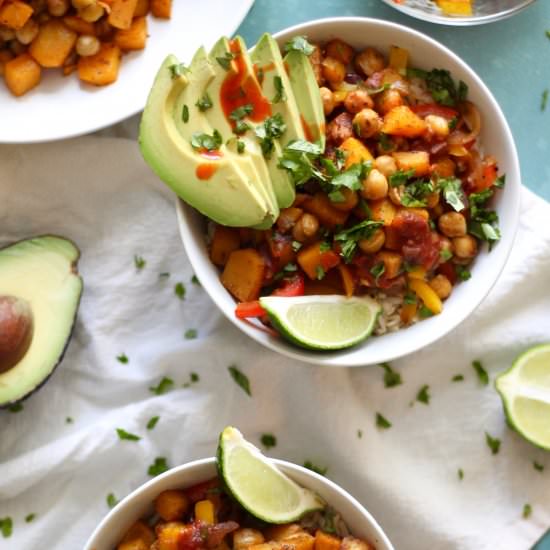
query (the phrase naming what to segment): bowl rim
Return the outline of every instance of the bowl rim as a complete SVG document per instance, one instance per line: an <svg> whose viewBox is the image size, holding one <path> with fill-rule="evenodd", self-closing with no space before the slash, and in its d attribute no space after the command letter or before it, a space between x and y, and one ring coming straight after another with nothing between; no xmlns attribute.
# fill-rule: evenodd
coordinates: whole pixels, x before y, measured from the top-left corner
<svg viewBox="0 0 550 550"><path fill-rule="evenodd" d="M101 521L94 530L84 546L84 550L95 550L96 540L110 524L116 521L123 511L130 507L135 499L150 490L157 485L161 485L168 479L174 478L173 482L177 484L177 478L185 472L204 466L216 466L216 457L209 457L191 461L173 468L142 484L116 504ZM376 534L379 540L390 550L395 550L389 539L376 520L366 508L352 495L333 481L302 466L282 459L270 458L273 463L292 478L292 473L297 473L315 480L349 502L363 517L366 522Z"/></svg>
<svg viewBox="0 0 550 550"><path fill-rule="evenodd" d="M282 355L305 363L335 367L358 367L392 361L411 354L427 347L457 329L480 305L498 281L511 254L519 226L519 218L521 206L521 173L517 148L510 127L498 102L480 76L463 60L451 50L426 34L401 24L376 18L352 16L322 18L303 22L286 28L272 35L278 42L294 34L306 34L321 27L326 29L329 35L331 25L345 24L358 25L374 25L413 37L418 40L441 52L452 60L454 64L466 73L471 82L475 82L481 93L490 102L505 134L505 140L513 154L509 160L510 166L517 175L517 181L507 187L507 194L516 193L516 199L511 205L510 223L506 230L507 249L500 257L500 261L490 282L485 284L475 300L455 314L454 319L448 322L443 329L438 324L432 325L432 330L424 335L421 345L412 344L392 347L384 354L379 354L374 360L369 358L368 352L357 358L349 357L347 353L357 348L348 348L334 352L323 352L303 349L271 336L266 339L259 328L252 323L243 322L234 315L234 308L227 310L222 301L212 297L221 294L210 280L200 281L210 298L227 318L240 330L262 345ZM197 212L176 196L177 220L183 245L190 262L200 280L200 274L196 268L195 258L200 254L200 247L192 235L190 220ZM422 321L426 323L437 318ZM224 288L224 296L229 294Z"/></svg>

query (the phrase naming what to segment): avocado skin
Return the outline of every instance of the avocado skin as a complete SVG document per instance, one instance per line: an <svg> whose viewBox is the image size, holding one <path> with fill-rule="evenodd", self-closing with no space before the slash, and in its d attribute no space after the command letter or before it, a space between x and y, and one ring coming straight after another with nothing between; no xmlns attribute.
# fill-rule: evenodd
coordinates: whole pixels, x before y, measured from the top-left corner
<svg viewBox="0 0 550 550"><path fill-rule="evenodd" d="M73 261L71 267L71 271L80 281L80 292L74 307L74 314L72 318L70 331L63 348L55 361L55 363L51 370L39 384L34 387L25 394L18 398L7 402L0 403L0 410L4 410L23 402L44 386L57 369L64 357L67 350L73 334L84 287L84 282L82 277L78 272L77 267L81 254L79 247L72 240L62 236L53 234L43 234L37 236L25 239L21 239L4 246L0 247L0 253L5 250L22 243L29 241L47 238L63 239L71 244L77 252L77 256ZM10 371L17 368L16 364Z"/></svg>

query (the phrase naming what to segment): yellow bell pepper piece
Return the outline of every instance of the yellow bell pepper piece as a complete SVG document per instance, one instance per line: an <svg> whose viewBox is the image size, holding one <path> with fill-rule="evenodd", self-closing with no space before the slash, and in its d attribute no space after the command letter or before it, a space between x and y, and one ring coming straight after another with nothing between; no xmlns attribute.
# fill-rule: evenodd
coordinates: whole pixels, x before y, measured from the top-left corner
<svg viewBox="0 0 550 550"><path fill-rule="evenodd" d="M404 76L406 75L407 67L408 63L409 53L406 49L396 46L390 46L389 59L389 66L400 74Z"/></svg>
<svg viewBox="0 0 550 550"><path fill-rule="evenodd" d="M203 500L196 502L194 510L195 514L195 520L200 520L207 524L211 525L215 523L215 515L213 503L209 500Z"/></svg>
<svg viewBox="0 0 550 550"><path fill-rule="evenodd" d="M442 310L442 303L440 299L433 289L423 280L419 279L409 278L409 286L422 301L427 308L435 315L440 313Z"/></svg>
<svg viewBox="0 0 550 550"><path fill-rule="evenodd" d="M414 279L425 280L426 270L424 267L420 266L415 266L411 268L410 268L408 272L408 275L409 279Z"/></svg>

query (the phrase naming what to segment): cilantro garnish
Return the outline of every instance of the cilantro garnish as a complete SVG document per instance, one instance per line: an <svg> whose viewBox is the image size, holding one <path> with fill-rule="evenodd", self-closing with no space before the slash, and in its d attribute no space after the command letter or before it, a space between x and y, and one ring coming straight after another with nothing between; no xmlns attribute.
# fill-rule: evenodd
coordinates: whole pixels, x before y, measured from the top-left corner
<svg viewBox="0 0 550 550"><path fill-rule="evenodd" d="M429 91L436 102L443 105L454 107L457 103L465 100L468 93L468 87L461 79L457 86L448 70L440 69L434 69L430 72L417 69L408 69L408 76L421 78L425 80Z"/></svg>
<svg viewBox="0 0 550 550"><path fill-rule="evenodd" d="M284 47L284 52L295 51L299 51L303 53L308 56L312 54L315 50L315 47L311 44L310 44L305 36L295 36L287 42Z"/></svg>
<svg viewBox="0 0 550 550"><path fill-rule="evenodd" d="M395 187L405 185L410 178L414 177L415 173L415 169L412 169L407 171L399 170L395 172L389 176L388 181L391 187Z"/></svg>
<svg viewBox="0 0 550 550"><path fill-rule="evenodd" d="M315 175L320 175L318 170L312 162L322 154L323 150L319 144L306 141L307 140L293 140L287 144L283 151L283 154L279 161L279 167L285 169L290 173L294 183L297 186L304 184Z"/></svg>
<svg viewBox="0 0 550 550"><path fill-rule="evenodd" d="M522 514L522 518L527 519L531 516L532 512L532 506L528 503L526 503L523 508Z"/></svg>
<svg viewBox="0 0 550 550"><path fill-rule="evenodd" d="M72 417L66 417L66 420L65 420L67 424L72 424L74 421Z"/></svg>
<svg viewBox="0 0 550 550"><path fill-rule="evenodd" d="M213 106L212 100L207 92L205 92L203 96L197 100L195 104L199 110L199 111L203 112L209 109Z"/></svg>
<svg viewBox="0 0 550 550"><path fill-rule="evenodd" d="M212 136L208 134L196 132L192 135L191 144L193 148L198 149L204 149L208 151L216 150L222 145L223 141L221 134L215 129Z"/></svg>
<svg viewBox="0 0 550 550"><path fill-rule="evenodd" d="M360 429L358 429L357 432L357 436L360 440L361 439L363 435L363 431Z"/></svg>
<svg viewBox="0 0 550 550"><path fill-rule="evenodd" d="M170 277L170 273L168 272L162 272L160 273L159 274L159 279L166 279Z"/></svg>
<svg viewBox="0 0 550 550"><path fill-rule="evenodd" d="M134 441L138 441L142 438L141 437L131 433L121 428L116 428L116 431L118 435L120 440Z"/></svg>
<svg viewBox="0 0 550 550"><path fill-rule="evenodd" d="M243 390L247 394L251 397L251 392L250 383L248 377L237 368L237 367L233 365L228 367L228 370L232 378Z"/></svg>
<svg viewBox="0 0 550 550"><path fill-rule="evenodd" d="M174 288L174 292L177 297L181 300L185 300L186 289L183 283L179 282L175 284Z"/></svg>
<svg viewBox="0 0 550 550"><path fill-rule="evenodd" d="M193 339L197 338L197 330L195 329L188 329L184 334L185 339Z"/></svg>
<svg viewBox="0 0 550 550"><path fill-rule="evenodd" d="M428 318L433 316L433 315L432 311L427 307L424 305L422 305L419 309L418 313L420 317L421 318L423 319Z"/></svg>
<svg viewBox="0 0 550 550"><path fill-rule="evenodd" d="M378 366L384 369L384 384L386 388L394 387L402 384L401 374L397 372L392 369L389 363L383 363Z"/></svg>
<svg viewBox="0 0 550 550"><path fill-rule="evenodd" d="M549 90L547 89L545 89L542 94L541 101L541 105L540 107L541 111L545 111L547 104L548 100Z"/></svg>
<svg viewBox="0 0 550 550"><path fill-rule="evenodd" d="M375 278L375 281L377 284L380 278L385 272L385 266L384 262L380 262L376 264L370 269L370 271L371 275Z"/></svg>
<svg viewBox="0 0 550 550"><path fill-rule="evenodd" d="M536 461L533 461L533 465L534 469L540 472L542 472L544 469L544 465L541 464Z"/></svg>
<svg viewBox="0 0 550 550"><path fill-rule="evenodd" d="M418 392L416 398L416 400L427 405L429 404L431 396L429 392L429 385L425 385L421 387L421 388Z"/></svg>
<svg viewBox="0 0 550 550"><path fill-rule="evenodd" d="M358 241L370 238L377 229L383 225L382 222L370 220L365 220L348 229L335 233L334 240L341 243L341 250L340 254L344 259L346 263L349 263L352 259L356 249Z"/></svg>
<svg viewBox="0 0 550 550"><path fill-rule="evenodd" d="M239 140L237 140L237 150L238 154L243 154L245 150L245 144L243 141Z"/></svg>
<svg viewBox="0 0 550 550"><path fill-rule="evenodd" d="M130 361L125 353L123 353L116 357L116 358L119 362L123 364L126 364Z"/></svg>
<svg viewBox="0 0 550 550"><path fill-rule="evenodd" d="M455 268L456 273L458 277L461 281L466 281L470 279L471 277L471 273L468 269L463 266L459 265L456 265Z"/></svg>
<svg viewBox="0 0 550 550"><path fill-rule="evenodd" d="M29 513L25 518L25 522L27 523L31 523L36 518L36 514L34 513Z"/></svg>
<svg viewBox="0 0 550 550"><path fill-rule="evenodd" d="M264 121L262 125L256 127L255 132L256 135L259 140L262 151L265 158L270 158L274 148L274 140L280 137L286 130L286 125L281 114L277 113Z"/></svg>
<svg viewBox="0 0 550 550"><path fill-rule="evenodd" d="M164 457L157 457L152 465L149 466L148 470L148 474L153 477L159 475L163 473L169 469L166 458Z"/></svg>
<svg viewBox="0 0 550 550"><path fill-rule="evenodd" d="M449 130L453 131L456 127L458 122L458 117L454 116L448 123Z"/></svg>
<svg viewBox="0 0 550 550"><path fill-rule="evenodd" d="M193 275L191 279L191 283L196 285L200 286L200 282L196 275Z"/></svg>
<svg viewBox="0 0 550 550"><path fill-rule="evenodd" d="M464 375L460 374L456 374L458 375L454 375L451 380L453 381L451 382L457 382L464 381Z"/></svg>
<svg viewBox="0 0 550 550"><path fill-rule="evenodd" d="M22 403L14 403L16 404L9 405L7 409L8 409L8 411L12 413L16 413L22 411L24 407Z"/></svg>
<svg viewBox="0 0 550 550"><path fill-rule="evenodd" d="M216 60L222 68L226 70L226 71L229 70L231 62L234 58L235 56L236 55L231 52L227 51L224 55L220 57L216 57Z"/></svg>
<svg viewBox="0 0 550 550"><path fill-rule="evenodd" d="M192 384L197 383L200 379L199 375L197 373L193 372L191 372L189 377L189 381L184 383L183 386L183 388L189 388Z"/></svg>
<svg viewBox="0 0 550 550"><path fill-rule="evenodd" d="M463 480L464 476L464 473L462 469L460 467L457 472L458 478L459 480Z"/></svg>
<svg viewBox="0 0 550 550"><path fill-rule="evenodd" d="M380 133L379 138L379 144L381 148L384 152L388 152L393 150L395 146L395 145L393 141L388 135L384 133Z"/></svg>
<svg viewBox="0 0 550 550"><path fill-rule="evenodd" d="M339 173L332 178L331 184L336 187L346 187L352 190L359 190L362 186L363 179L367 177L372 168L371 162L362 162L360 163L356 163L352 165L343 172Z"/></svg>
<svg viewBox="0 0 550 550"><path fill-rule="evenodd" d="M167 377L163 377L160 381L157 386L149 387L149 390L153 393L157 395L161 395L173 389L174 383L172 379Z"/></svg>
<svg viewBox="0 0 550 550"><path fill-rule="evenodd" d="M392 425L392 423L388 420L381 414L377 412L376 415L376 425L378 428L385 429L389 429Z"/></svg>
<svg viewBox="0 0 550 550"><path fill-rule="evenodd" d="M301 242L294 240L293 240L291 245L294 252L296 252L301 249L302 245L303 246Z"/></svg>
<svg viewBox="0 0 550 550"><path fill-rule="evenodd" d="M182 112L182 120L185 124L186 123L189 121L189 109L187 105L183 105Z"/></svg>
<svg viewBox="0 0 550 550"><path fill-rule="evenodd" d="M271 448L276 446L277 442L276 438L273 434L267 433L261 435L261 442L263 446L267 449Z"/></svg>
<svg viewBox="0 0 550 550"><path fill-rule="evenodd" d="M5 539L11 537L13 529L13 522L11 517L7 517L3 518L0 518L0 531Z"/></svg>
<svg viewBox="0 0 550 550"><path fill-rule="evenodd" d="M140 270L144 268L146 264L146 262L141 256L135 255L134 256L134 263L137 270Z"/></svg>
<svg viewBox="0 0 550 550"><path fill-rule="evenodd" d="M234 121L238 121L241 120L248 115L252 113L253 109L253 104L245 104L235 109L230 113L229 118Z"/></svg>
<svg viewBox="0 0 550 550"><path fill-rule="evenodd" d="M499 439L491 437L489 433L485 432L487 446L491 449L491 453L494 455L498 453L500 448L501 441Z"/></svg>
<svg viewBox="0 0 550 550"><path fill-rule="evenodd" d="M189 68L188 68L182 63L178 64L175 64L168 67L171 73L172 78L175 78L180 76L188 72L189 72Z"/></svg>
<svg viewBox="0 0 550 550"><path fill-rule="evenodd" d="M440 258L442 262L445 262L452 258L453 255L450 249L446 248L440 250Z"/></svg>
<svg viewBox="0 0 550 550"><path fill-rule="evenodd" d="M364 89L366 90L369 95L374 95L382 92L387 90L391 88L391 84L390 83L386 83L382 85L377 88L373 88L363 87L359 82L359 86Z"/></svg>
<svg viewBox="0 0 550 550"><path fill-rule="evenodd" d="M487 386L489 383L489 376L487 372L483 367L480 361L476 360L472 362L472 366L476 372L479 380L482 385Z"/></svg>
<svg viewBox="0 0 550 550"><path fill-rule="evenodd" d="M451 177L451 178L438 179L437 186L442 190L445 201L456 211L459 212L465 208L464 199L464 194L462 188L462 183L460 179Z"/></svg>
<svg viewBox="0 0 550 550"><path fill-rule="evenodd" d="M118 500L113 493L109 493L106 498L106 501L109 508L113 508L117 505L119 501Z"/></svg>
<svg viewBox="0 0 550 550"><path fill-rule="evenodd" d="M404 190L401 196L401 205L408 207L423 207L427 206L427 196L434 192L434 186L431 181L421 180L416 180L404 186Z"/></svg>
<svg viewBox="0 0 550 550"><path fill-rule="evenodd" d="M276 94L272 101L273 104L286 101L287 97L283 85L282 78L279 76L274 76L274 85L276 92Z"/></svg>
<svg viewBox="0 0 550 550"><path fill-rule="evenodd" d="M469 196L470 208L470 222L468 228L469 232L478 238L482 240L488 241L490 250L494 243L500 239L500 232L498 228L498 216L495 211L485 208L487 201L493 196L493 189L487 189L478 193L473 193Z"/></svg>
<svg viewBox="0 0 550 550"><path fill-rule="evenodd" d="M407 292L404 296L403 300L405 304L410 304L408 305L417 304L417 298L415 294L411 292Z"/></svg>
<svg viewBox="0 0 550 550"><path fill-rule="evenodd" d="M321 467L315 464L311 461L310 460L306 460L303 464L304 467L320 475L325 476L329 468L325 467Z"/></svg>
<svg viewBox="0 0 550 550"><path fill-rule="evenodd" d="M151 418L150 418L146 425L147 430L153 430L160 418L159 416L155 416Z"/></svg>

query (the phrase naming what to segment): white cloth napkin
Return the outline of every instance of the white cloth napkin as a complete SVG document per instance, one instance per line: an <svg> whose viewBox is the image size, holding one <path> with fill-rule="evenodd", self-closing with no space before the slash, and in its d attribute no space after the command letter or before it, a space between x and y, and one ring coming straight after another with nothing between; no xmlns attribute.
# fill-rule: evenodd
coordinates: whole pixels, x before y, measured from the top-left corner
<svg viewBox="0 0 550 550"><path fill-rule="evenodd" d="M500 400L492 386L481 387L470 361L480 359L492 378L528 346L550 340L550 205L524 189L522 219L517 241L506 271L480 309L465 323L442 341L391 365L402 374L403 385L385 389L381 367L347 369L324 368L297 363L260 347L226 321L200 286L191 283L192 272L178 236L172 195L158 182L141 160L135 141L108 138L86 138L48 145L0 147L0 243L51 232L72 238L82 250L80 268L86 286L68 355L48 383L16 413L0 412L0 518L10 516L15 522L11 539L0 538L0 550L80 549L107 510L106 495L123 497L148 479L147 469L157 456L165 456L171 466L214 454L218 432L227 424L237 425L257 445L262 432L273 433L278 439L272 455L300 463L309 460L328 469L327 475L355 495L375 516L399 550L526 550L550 524L550 456L521 439L506 426ZM251 380L251 398L229 376L229 365L236 365ZM148 390L166 376L175 380L175 389L158 397ZM493 456L485 441L485 431L503 441L499 453ZM118 440L116 427L142 436L139 442ZM376 411L392 421L392 428L381 431L375 427ZM422 385L429 384L429 406L414 400ZM178 281L186 286L185 300L180 300L173 290ZM139 272L134 265L134 254L143 257L147 264ZM184 389L192 371L198 373L201 380ZM145 429L149 418L161 417L153 431ZM522 519L524 503L532 505L532 517ZM197 339L184 339L187 329L197 329ZM455 374L464 374L464 382L450 382ZM542 473L533 468L534 460L546 467ZM37 515L31 524L23 520L31 512ZM116 359L126 353L127 365Z"/></svg>

